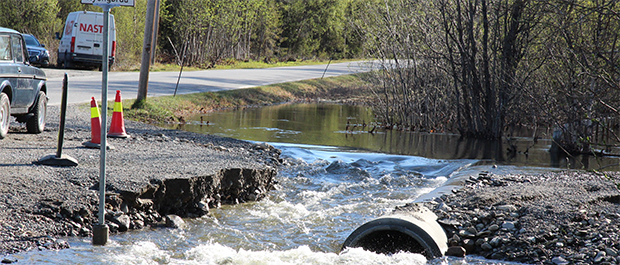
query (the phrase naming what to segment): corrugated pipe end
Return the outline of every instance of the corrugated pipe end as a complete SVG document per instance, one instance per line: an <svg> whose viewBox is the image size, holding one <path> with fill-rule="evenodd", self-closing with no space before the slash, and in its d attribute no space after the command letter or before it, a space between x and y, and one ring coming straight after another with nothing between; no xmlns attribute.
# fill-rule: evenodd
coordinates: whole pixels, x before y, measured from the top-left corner
<svg viewBox="0 0 620 265"><path fill-rule="evenodd" d="M441 226L437 223L437 216L426 208L420 205L413 210L409 211L400 211L394 214L378 218L367 223L356 229L345 241L342 247L342 250L349 247L360 247L368 251L384 254L391 254L402 252L420 253L430 259L441 257L447 249L447 238L445 233Z"/></svg>

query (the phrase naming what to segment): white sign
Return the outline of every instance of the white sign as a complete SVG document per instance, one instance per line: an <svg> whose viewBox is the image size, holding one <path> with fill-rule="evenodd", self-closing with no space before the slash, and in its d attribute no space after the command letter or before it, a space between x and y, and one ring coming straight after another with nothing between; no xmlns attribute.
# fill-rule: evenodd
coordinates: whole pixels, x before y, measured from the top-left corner
<svg viewBox="0 0 620 265"><path fill-rule="evenodd" d="M81 0L81 3L84 4L92 4L96 5L107 4L117 6L135 6L135 4L134 0Z"/></svg>

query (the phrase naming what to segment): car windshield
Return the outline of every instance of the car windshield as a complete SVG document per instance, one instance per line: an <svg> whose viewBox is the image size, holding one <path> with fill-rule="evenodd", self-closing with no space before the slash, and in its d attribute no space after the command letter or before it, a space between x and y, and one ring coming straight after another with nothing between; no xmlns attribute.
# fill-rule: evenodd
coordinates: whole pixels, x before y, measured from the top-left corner
<svg viewBox="0 0 620 265"><path fill-rule="evenodd" d="M40 46L39 41L38 43L37 39L30 35L24 35L24 40L25 38L26 45L31 46Z"/></svg>

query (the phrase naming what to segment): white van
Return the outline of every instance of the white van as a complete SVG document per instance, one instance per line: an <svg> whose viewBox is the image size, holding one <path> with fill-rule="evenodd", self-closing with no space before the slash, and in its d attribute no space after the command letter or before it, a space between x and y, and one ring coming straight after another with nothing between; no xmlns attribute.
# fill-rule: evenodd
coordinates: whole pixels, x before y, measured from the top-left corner
<svg viewBox="0 0 620 265"><path fill-rule="evenodd" d="M57 65L66 68L72 68L78 65L82 66L95 67L101 68L102 59L103 37L103 13L87 11L71 12L67 17L62 35L56 34L60 41L58 50ZM110 42L108 43L109 49L109 66L111 67L114 62L116 49L116 38L114 16L110 14L109 23L109 28Z"/></svg>

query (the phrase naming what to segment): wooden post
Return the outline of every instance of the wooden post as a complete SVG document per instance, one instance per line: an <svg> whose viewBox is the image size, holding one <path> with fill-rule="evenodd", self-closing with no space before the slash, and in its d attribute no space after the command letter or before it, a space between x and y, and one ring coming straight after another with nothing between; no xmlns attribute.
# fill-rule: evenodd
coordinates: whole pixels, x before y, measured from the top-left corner
<svg viewBox="0 0 620 265"><path fill-rule="evenodd" d="M139 79L139 85L137 97L137 101L146 100L148 89L148 80L149 76L152 47L154 23L154 14L155 4L157 0L148 0L147 4L146 17L143 47L141 65Z"/></svg>
<svg viewBox="0 0 620 265"><path fill-rule="evenodd" d="M158 28L160 20L160 10L161 0L156 0L156 3L154 13L154 21L152 39L152 46L151 59L150 63L153 64L155 63L157 40L158 42Z"/></svg>

